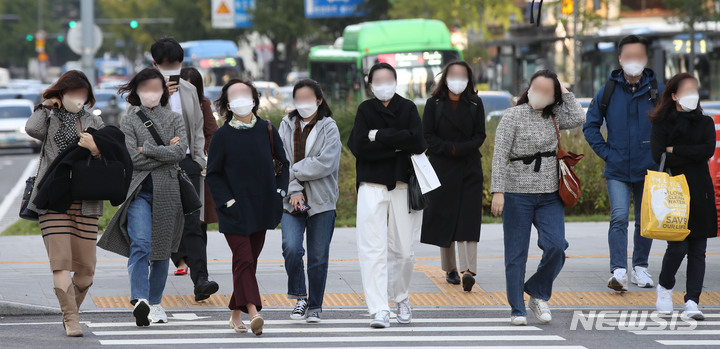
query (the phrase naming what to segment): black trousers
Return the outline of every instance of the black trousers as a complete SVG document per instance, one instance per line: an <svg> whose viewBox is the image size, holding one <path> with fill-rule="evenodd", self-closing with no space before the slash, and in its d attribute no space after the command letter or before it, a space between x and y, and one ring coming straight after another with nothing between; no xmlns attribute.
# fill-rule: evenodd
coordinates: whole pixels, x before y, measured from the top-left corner
<svg viewBox="0 0 720 349"><path fill-rule="evenodd" d="M706 254L707 238L688 238L682 241L668 241L668 245L662 261L662 266L659 278L659 284L666 289L672 289L675 285L676 280L675 276L685 256L687 256L687 265L686 294L684 297L684 301L692 300L699 304L699 299L703 285L706 265L705 260Z"/></svg>
<svg viewBox="0 0 720 349"><path fill-rule="evenodd" d="M201 228L200 219L200 210L189 215L185 215L185 220L181 242L178 251L172 254L171 259L177 267L179 263L183 258L190 270L190 275L194 284L197 284L198 280L208 278L207 263L207 254L206 250L207 242L207 235L205 230ZM201 166L192 160L189 154L181 161L179 165L186 173L194 186L199 196L200 191L202 171Z"/></svg>

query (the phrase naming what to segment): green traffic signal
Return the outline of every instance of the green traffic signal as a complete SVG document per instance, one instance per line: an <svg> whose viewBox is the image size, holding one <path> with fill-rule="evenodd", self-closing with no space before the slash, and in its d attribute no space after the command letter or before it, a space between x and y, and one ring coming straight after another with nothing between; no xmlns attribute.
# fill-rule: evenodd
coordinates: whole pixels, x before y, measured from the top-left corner
<svg viewBox="0 0 720 349"><path fill-rule="evenodd" d="M70 21L68 25L70 29L71 28L75 28L77 24L77 22L73 20L74 21Z"/></svg>
<svg viewBox="0 0 720 349"><path fill-rule="evenodd" d="M131 20L129 24L131 28L135 29L137 28L139 24L137 20Z"/></svg>
<svg viewBox="0 0 720 349"><path fill-rule="evenodd" d="M30 42L33 41L34 38L33 35L29 34L26 35L26 40Z"/></svg>
<svg viewBox="0 0 720 349"><path fill-rule="evenodd" d="M57 41L61 43L64 41L64 36L62 35L58 35L57 37Z"/></svg>

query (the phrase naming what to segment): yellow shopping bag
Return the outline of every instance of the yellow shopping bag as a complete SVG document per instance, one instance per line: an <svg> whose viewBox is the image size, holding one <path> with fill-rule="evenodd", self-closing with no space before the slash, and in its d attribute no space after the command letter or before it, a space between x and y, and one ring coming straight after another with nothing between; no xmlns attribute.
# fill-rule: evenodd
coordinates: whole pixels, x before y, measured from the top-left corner
<svg viewBox="0 0 720 349"><path fill-rule="evenodd" d="M641 236L648 238L671 241L683 241L689 234L688 223L690 208L690 197L688 184L684 175L672 176L668 173L649 170L645 178L641 210ZM664 154L660 169L664 169Z"/></svg>

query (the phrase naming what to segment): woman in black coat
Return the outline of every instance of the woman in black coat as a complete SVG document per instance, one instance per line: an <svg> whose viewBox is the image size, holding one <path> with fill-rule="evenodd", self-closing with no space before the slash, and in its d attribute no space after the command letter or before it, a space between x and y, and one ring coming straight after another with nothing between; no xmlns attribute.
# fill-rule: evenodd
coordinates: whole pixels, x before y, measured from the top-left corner
<svg viewBox="0 0 720 349"><path fill-rule="evenodd" d="M683 73L675 76L667 83L660 104L652 116L651 149L656 162L660 162L662 154L666 154L666 168L674 175L685 175L690 189L690 204L688 228L691 232L684 241L669 241L663 260L657 288L657 311L663 313L672 313L672 292L675 282L675 276L686 254L688 258L685 303L683 316L699 320L705 319L703 313L697 309L704 279L707 238L716 237L718 229L717 214L714 189L707 162L714 155L716 140L714 120L703 114L699 104L698 89L698 82L691 74Z"/></svg>
<svg viewBox="0 0 720 349"><path fill-rule="evenodd" d="M448 283L461 284L455 256L455 245L457 244L464 291L470 292L475 282L477 267L477 243L480 237L482 210L483 186L483 175L480 148L486 137L484 107L474 87L472 71L469 65L463 61L450 62L443 70L440 81L425 105L423 120L423 128L431 163L441 182L441 187L428 193L430 205L424 212L421 238L421 242L441 247L441 262Z"/></svg>
<svg viewBox="0 0 720 349"><path fill-rule="evenodd" d="M214 200L219 220L219 231L223 233L232 252L233 293L228 306L232 311L229 325L237 332L247 332L248 328L242 321L242 312L250 316L250 328L255 335L262 334L264 321L260 313L262 305L256 277L257 261L264 245L266 230L273 229L279 224L282 213L282 201L289 184L289 167L278 131L269 122L258 117L259 93L251 83L234 78L224 86L216 105L219 114L226 118L226 123L213 135L208 154L207 182ZM284 164L280 174L276 174L272 157Z"/></svg>

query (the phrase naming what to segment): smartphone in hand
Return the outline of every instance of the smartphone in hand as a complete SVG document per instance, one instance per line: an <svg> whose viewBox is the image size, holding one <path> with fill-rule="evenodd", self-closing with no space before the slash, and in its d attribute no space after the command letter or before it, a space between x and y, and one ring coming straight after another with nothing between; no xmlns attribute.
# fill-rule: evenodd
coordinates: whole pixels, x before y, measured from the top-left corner
<svg viewBox="0 0 720 349"><path fill-rule="evenodd" d="M180 75L171 75L168 80L169 82L173 82L178 83L180 78Z"/></svg>

